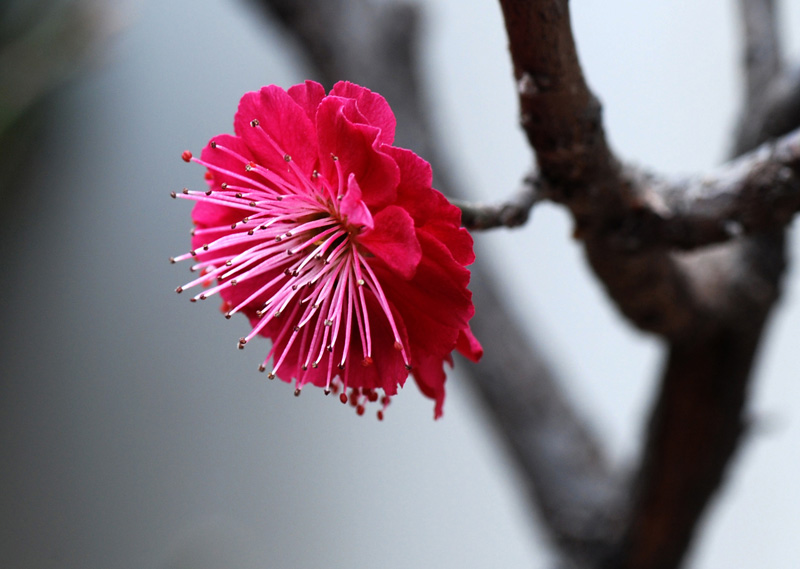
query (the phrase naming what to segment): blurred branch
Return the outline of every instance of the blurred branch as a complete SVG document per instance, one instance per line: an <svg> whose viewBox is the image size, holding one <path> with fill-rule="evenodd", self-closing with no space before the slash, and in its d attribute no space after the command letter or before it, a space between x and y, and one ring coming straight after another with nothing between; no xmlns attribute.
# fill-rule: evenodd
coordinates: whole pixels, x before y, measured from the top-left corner
<svg viewBox="0 0 800 569"><path fill-rule="evenodd" d="M607 539L607 534L618 529L614 511L609 508L615 496L614 482L600 446L563 393L560 383L501 300L493 279L478 261L472 268L472 288L477 309L470 325L485 347L485 356L480 364L462 368L473 381L523 473L545 521L556 541L581 551ZM426 110L428 106L418 80L418 63L415 51L418 9L403 3L379 3L366 0L261 0L262 4L299 39L323 80L329 84L340 78L357 81L379 92L387 98L396 114L398 143L411 148L432 163L439 189L452 196L459 193L446 168L437 138L432 133ZM530 191L520 202L535 199Z"/></svg>

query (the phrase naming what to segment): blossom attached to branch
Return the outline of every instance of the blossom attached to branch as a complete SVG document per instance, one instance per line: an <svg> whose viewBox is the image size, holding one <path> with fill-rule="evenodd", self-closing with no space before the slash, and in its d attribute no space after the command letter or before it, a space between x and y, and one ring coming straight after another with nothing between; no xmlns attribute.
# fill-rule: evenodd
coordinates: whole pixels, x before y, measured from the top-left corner
<svg viewBox="0 0 800 569"><path fill-rule="evenodd" d="M197 159L184 152L184 159L207 167L208 191L185 191L175 196L194 200L192 250L173 261L193 259L200 276L177 290L206 286L192 301L220 294L226 318L240 312L249 318L253 331L238 341L241 349L258 334L272 339L272 347L259 369L296 385L296 395L308 383L335 392L341 389L340 399L363 414L366 402L381 399L383 409L411 372L422 392L436 401L435 416L441 416L444 397L444 361L451 363L454 349L476 362L483 352L468 327L473 310L467 266L474 260L471 237L460 225L460 211L433 188L430 165L410 150L394 147L395 116L382 96L354 84L340 81L327 96L321 84L309 81L286 90L272 85L243 96L234 123L236 134L215 136Z"/></svg>

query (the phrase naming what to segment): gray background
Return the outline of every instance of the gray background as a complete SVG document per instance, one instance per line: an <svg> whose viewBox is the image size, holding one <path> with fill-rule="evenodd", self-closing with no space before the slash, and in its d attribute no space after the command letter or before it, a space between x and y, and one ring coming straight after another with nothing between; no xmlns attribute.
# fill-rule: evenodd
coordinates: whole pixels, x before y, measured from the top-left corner
<svg viewBox="0 0 800 569"><path fill-rule="evenodd" d="M528 511L521 486L466 384L451 373L444 420L432 422L432 404L410 387L394 400L383 423L356 414L311 389L296 400L289 385L267 382L255 371L267 346L234 348L246 327L245 319L222 320L214 304L193 305L171 291L189 277L185 266L170 266L166 259L188 248L189 205L170 201L168 191L202 185L202 170L178 159L184 147L198 151L213 134L229 131L240 94L271 82L287 87L306 78L303 63L286 36L237 1L132 0L114 4L125 25L93 71L64 89L49 120L49 133L17 184L20 193L3 216L0 285L2 375L0 409L0 566L11 568L192 568L435 567L440 568L547 567L548 552ZM732 2L577 0L572 3L580 54L590 82L602 99L612 143L623 156L667 172L692 172L722 160L739 100L737 26ZM543 205L525 229L476 235L478 252L503 276L508 301L541 337L569 382L568 388L623 464L634 453L660 355L657 343L623 325L585 269L564 212ZM707 524L689 565L699 568L760 567L795 569L799 561L800 387L796 345L800 330L797 276L793 269L761 363L751 408L756 425ZM498 6L492 1L428 0L424 41L425 67L438 122L460 176L478 198L512 192L529 162L529 153L516 126L516 104ZM783 12L783 23L800 24L800 5ZM800 55L797 32L789 44Z"/></svg>

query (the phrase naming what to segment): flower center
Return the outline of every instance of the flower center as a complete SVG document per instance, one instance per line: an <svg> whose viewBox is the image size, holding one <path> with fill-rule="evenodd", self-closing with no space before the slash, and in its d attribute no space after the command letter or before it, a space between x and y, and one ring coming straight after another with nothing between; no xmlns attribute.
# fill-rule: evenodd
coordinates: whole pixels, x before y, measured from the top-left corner
<svg viewBox="0 0 800 569"><path fill-rule="evenodd" d="M407 347L400 334L388 301L370 264L371 256L359 247L357 238L361 228L353 226L342 213L340 206L347 178L335 156L337 180L325 180L316 170L308 177L254 120L250 125L259 129L289 167L280 173L255 163L222 144L211 141L211 147L241 165L241 170L190 157L208 169L212 176L229 180L212 191L200 192L183 191L181 197L223 206L242 213L242 218L234 224L197 228L193 235L209 239L207 245L172 260L176 261L200 256L191 270L201 272L200 276L177 290L203 285L210 287L190 299L196 301L237 286L245 287L245 294L230 294L236 303L224 302L226 318L241 311L249 315L254 324L249 334L238 341L240 349L260 332L273 339L273 346L259 369L265 372L269 359L274 362L268 376L273 379L284 366L297 380L297 394L307 381L319 382L319 373L309 378L307 371L323 367L326 392L339 387L347 388L350 359L360 356L360 365L373 365L373 333L376 318L384 319L394 337L394 348L399 352L407 370L411 369ZM377 398L370 389L350 391L357 394L357 409L363 409L363 402Z"/></svg>

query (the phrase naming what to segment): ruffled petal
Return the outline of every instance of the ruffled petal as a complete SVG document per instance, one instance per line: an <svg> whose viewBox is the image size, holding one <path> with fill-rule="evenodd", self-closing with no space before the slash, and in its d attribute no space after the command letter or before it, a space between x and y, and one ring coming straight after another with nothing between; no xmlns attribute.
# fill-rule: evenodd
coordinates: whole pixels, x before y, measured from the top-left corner
<svg viewBox="0 0 800 569"><path fill-rule="evenodd" d="M477 363L483 355L483 349L481 345L474 336L470 328L468 327L460 331L456 346L456 350L469 360Z"/></svg>
<svg viewBox="0 0 800 569"><path fill-rule="evenodd" d="M359 112L353 100L329 96L320 103L317 115L317 130L320 152L320 168L324 177L335 186L334 181L338 181L342 171L345 175L354 174L363 194L363 199L373 212L393 202L397 195L396 189L400 178L400 171L394 160L388 155L374 146L381 129L364 123L365 119Z"/></svg>
<svg viewBox="0 0 800 569"><path fill-rule="evenodd" d="M374 228L359 236L359 242L375 256L385 263L389 268L402 278L407 280L413 277L422 258L422 251L411 216L403 209L397 206L388 206L379 212L374 219Z"/></svg>
<svg viewBox="0 0 800 569"><path fill-rule="evenodd" d="M378 128L377 142L384 144L391 145L394 141L396 125L396 119L389 105L384 97L354 83L343 81L335 84L331 91L331 95L354 100L359 112L365 118L365 123Z"/></svg>
<svg viewBox="0 0 800 569"><path fill-rule="evenodd" d="M325 96L325 91L322 85L314 81L307 80L302 84L293 86L288 89L288 94L300 107L304 109L310 121L315 124L316 118L316 114L319 104Z"/></svg>
<svg viewBox="0 0 800 569"><path fill-rule="evenodd" d="M281 88L273 85L262 88L260 91L247 93L242 97L234 122L235 131L250 149L257 163L277 172L292 173L284 158L288 155L306 175L310 175L316 164L318 153L314 126L305 109L301 106Z"/></svg>
<svg viewBox="0 0 800 569"><path fill-rule="evenodd" d="M361 191L354 174L350 174L348 179L347 190L342 199L340 205L340 210L344 215L348 224L356 228L363 227L371 230L374 226L373 217L363 200Z"/></svg>
<svg viewBox="0 0 800 569"><path fill-rule="evenodd" d="M455 348L460 330L468 328L468 322L474 312L471 299L471 292L466 288L469 278L469 271L455 261L446 248L436 240L422 233L417 233L423 254L413 278L407 281L396 278L393 272L383 269L381 282L387 296L404 317L413 354L420 350L443 358Z"/></svg>
<svg viewBox="0 0 800 569"><path fill-rule="evenodd" d="M445 386L446 376L443 366L443 358L426 354L416 358L413 372L413 376L418 387L423 394L429 398L435 400L434 419L439 419L443 414L443 407L445 396Z"/></svg>

